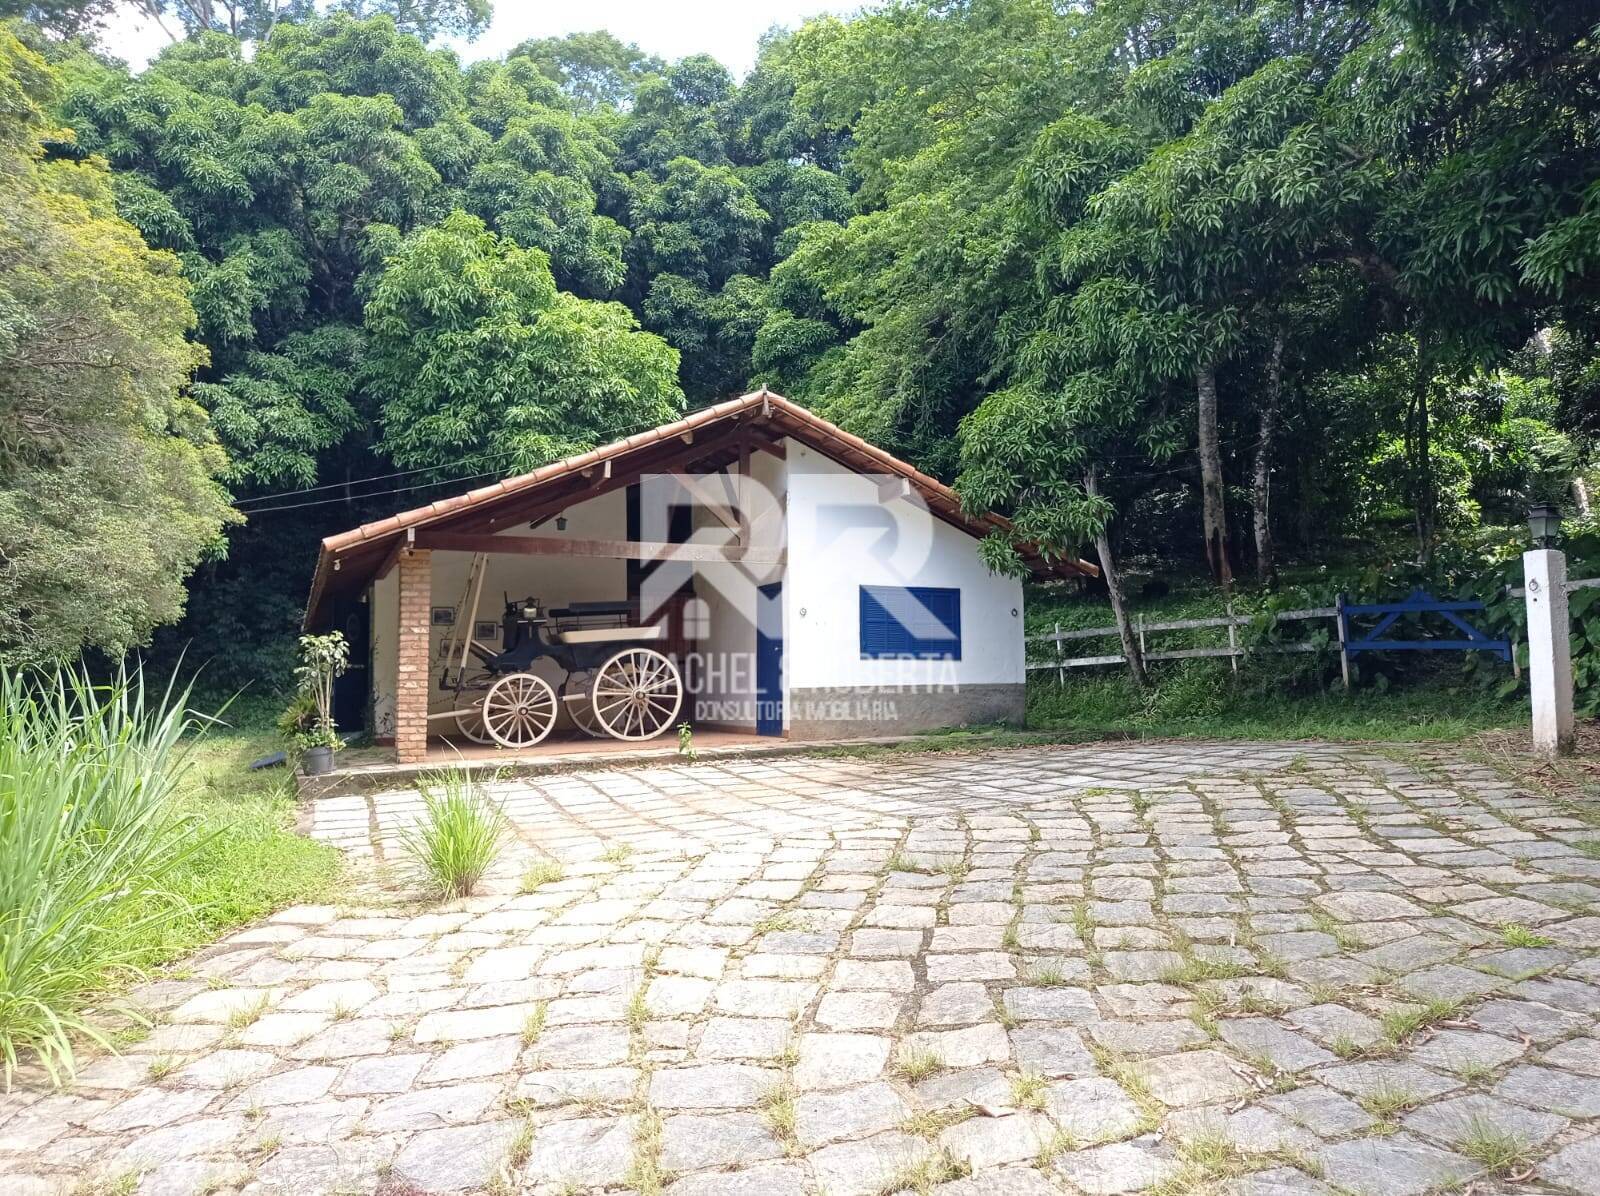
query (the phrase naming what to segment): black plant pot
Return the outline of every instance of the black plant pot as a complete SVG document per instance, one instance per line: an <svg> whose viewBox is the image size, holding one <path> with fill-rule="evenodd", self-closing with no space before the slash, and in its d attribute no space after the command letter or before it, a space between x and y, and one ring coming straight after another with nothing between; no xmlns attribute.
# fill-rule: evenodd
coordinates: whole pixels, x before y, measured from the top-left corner
<svg viewBox="0 0 1600 1196"><path fill-rule="evenodd" d="M333 768L333 750L330 746L322 745L306 749L301 760L302 773L307 776L320 776L330 773Z"/></svg>

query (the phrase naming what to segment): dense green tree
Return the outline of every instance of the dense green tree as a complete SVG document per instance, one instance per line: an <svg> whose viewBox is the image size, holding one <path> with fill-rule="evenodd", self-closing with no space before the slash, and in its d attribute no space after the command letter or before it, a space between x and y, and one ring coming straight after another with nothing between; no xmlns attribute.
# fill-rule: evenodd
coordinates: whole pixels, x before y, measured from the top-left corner
<svg viewBox="0 0 1600 1196"><path fill-rule="evenodd" d="M557 289L545 254L498 238L475 217L458 211L436 226L417 232L390 258L365 310L369 337L365 372L371 386L382 395L382 449L396 465L456 471L517 472L612 438L675 418L683 408L677 383L678 351L642 330L624 306L580 299Z"/></svg>
<svg viewBox="0 0 1600 1196"><path fill-rule="evenodd" d="M619 108L631 102L635 89L644 78L662 73L667 65L659 58L644 52L636 45L622 42L606 30L527 40L511 51L507 59L526 58L581 109L590 109L606 105Z"/></svg>
<svg viewBox="0 0 1600 1196"><path fill-rule="evenodd" d="M57 83L46 63L0 26L0 317L0 616L0 660L11 664L68 659L87 647L119 652L146 642L155 627L179 617L186 599L184 580L203 556L220 548L221 531L233 514L216 476L226 464L203 413L182 391L205 352L187 337L196 319L177 257L146 245L135 228L116 215L109 172L101 159L44 161L41 140L64 136L51 130L45 111Z"/></svg>

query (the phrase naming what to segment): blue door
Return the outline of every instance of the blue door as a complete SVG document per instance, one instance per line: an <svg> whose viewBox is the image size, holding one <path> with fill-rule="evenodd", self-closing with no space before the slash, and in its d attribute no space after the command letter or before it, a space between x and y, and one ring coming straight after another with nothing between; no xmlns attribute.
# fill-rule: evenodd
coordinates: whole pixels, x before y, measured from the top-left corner
<svg viewBox="0 0 1600 1196"><path fill-rule="evenodd" d="M756 627L756 731L761 735L778 736L782 734L784 717L782 675L783 635L782 586L780 582L758 587Z"/></svg>

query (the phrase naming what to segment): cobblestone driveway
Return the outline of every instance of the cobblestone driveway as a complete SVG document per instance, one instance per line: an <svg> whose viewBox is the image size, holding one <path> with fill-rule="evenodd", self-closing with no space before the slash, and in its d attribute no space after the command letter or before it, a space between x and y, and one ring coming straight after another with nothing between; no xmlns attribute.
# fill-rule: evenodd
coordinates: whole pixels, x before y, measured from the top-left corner
<svg viewBox="0 0 1600 1196"><path fill-rule="evenodd" d="M1474 1191L1600 1191L1600 862L1583 849L1600 832L1448 752L1411 764L1372 750L1183 744L866 759L787 758L561 776L499 787L520 834L487 895L447 907L373 898L370 908L293 908L205 953L189 974L145 986L136 996L160 1017L147 1039L87 1067L69 1095L22 1090L0 1102L0 1191L23 1196L138 1175L147 1193L600 1192L846 1196L908 1189L971 1196L1072 1192L1419 1193L1471 1180ZM393 872L393 831L417 809L414 793L319 802L314 832ZM525 867L555 859L565 875L520 893Z"/></svg>

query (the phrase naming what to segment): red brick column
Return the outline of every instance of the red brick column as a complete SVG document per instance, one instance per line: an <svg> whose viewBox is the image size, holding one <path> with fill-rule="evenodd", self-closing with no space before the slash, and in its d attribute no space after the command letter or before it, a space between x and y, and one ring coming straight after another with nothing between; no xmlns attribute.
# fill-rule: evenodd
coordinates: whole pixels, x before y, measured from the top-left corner
<svg viewBox="0 0 1600 1196"><path fill-rule="evenodd" d="M431 552L427 550L401 552L398 561L398 621L395 737L396 759L401 763L422 763L426 757L430 668L431 582Z"/></svg>

